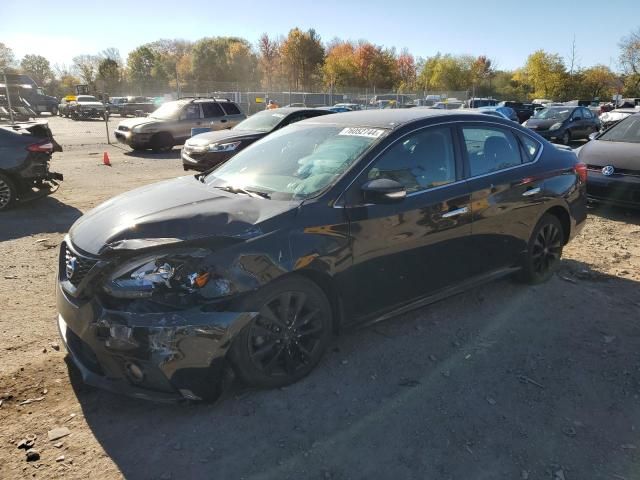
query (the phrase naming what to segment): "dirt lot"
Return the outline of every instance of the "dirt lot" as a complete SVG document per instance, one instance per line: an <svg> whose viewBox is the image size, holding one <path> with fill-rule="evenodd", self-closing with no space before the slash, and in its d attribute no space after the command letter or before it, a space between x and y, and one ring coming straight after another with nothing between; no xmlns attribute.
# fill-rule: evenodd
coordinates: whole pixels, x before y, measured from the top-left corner
<svg viewBox="0 0 640 480"><path fill-rule="evenodd" d="M445 479L640 479L640 213L600 208L593 210L582 234L566 250L562 269L549 283L533 288L501 280L431 306L336 338L329 353L311 376L290 388L268 391L248 391L237 385L218 405L161 405L120 397L84 386L58 346L53 285L59 244L72 222L88 209L118 193L146 183L183 174L177 151L161 156L131 154L115 146L97 145L103 123L53 119L50 124L66 151L54 157L53 168L65 174L64 186L54 196L19 208L0 217L0 479L28 478L165 479L200 478L355 479L388 478ZM16 443L31 433L41 460L28 462ZM72 434L54 442L47 441L48 430L66 426ZM114 167L100 166L104 149L109 151Z"/></svg>

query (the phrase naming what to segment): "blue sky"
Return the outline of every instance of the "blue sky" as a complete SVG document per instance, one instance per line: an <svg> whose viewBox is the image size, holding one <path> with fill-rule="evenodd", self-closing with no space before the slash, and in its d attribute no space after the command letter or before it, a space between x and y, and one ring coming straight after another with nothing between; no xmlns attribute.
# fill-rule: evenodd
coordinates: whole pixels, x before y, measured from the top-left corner
<svg viewBox="0 0 640 480"><path fill-rule="evenodd" d="M374 43L399 49L406 47L416 56L430 56L439 51L457 54L488 55L500 68L513 69L523 64L528 54L540 48L568 57L575 36L579 64L584 67L599 63L618 69L618 43L621 37L640 26L640 0L585 0L487 1L459 0L455 2L420 0L390 1L284 0L270 3L246 0L217 1L191 0L76 1L0 0L0 41L12 48L18 57L30 52L46 56L53 63L70 64L73 56L84 53L96 53L108 47L117 47L123 57L138 45L161 38L181 38L193 40L206 36L229 35L241 36L254 43L264 31L272 35L286 34L292 27L315 28L325 42L335 37L354 40L366 39Z"/></svg>

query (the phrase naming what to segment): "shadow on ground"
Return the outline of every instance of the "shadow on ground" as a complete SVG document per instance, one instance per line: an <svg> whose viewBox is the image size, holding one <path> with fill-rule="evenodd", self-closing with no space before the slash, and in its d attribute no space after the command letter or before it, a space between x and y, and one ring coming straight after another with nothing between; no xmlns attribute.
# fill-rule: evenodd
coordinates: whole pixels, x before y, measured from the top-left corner
<svg viewBox="0 0 640 480"><path fill-rule="evenodd" d="M584 263L569 261L547 284L531 287L500 280L414 312L337 337L322 362L309 377L287 388L265 391L232 391L230 397L215 405L162 405L120 397L83 386L72 368L73 385L85 417L96 438L127 479L186 478L263 478L348 479L396 478L481 479L508 478L633 478L638 454L628 446L638 442L633 426L640 420L640 365L639 284L594 272Z"/></svg>
<svg viewBox="0 0 640 480"><path fill-rule="evenodd" d="M13 209L0 214L0 241L4 241L42 233L64 233L68 231L73 222L81 216L82 212L76 208L61 202L54 197L49 196L28 202L17 204Z"/></svg>
<svg viewBox="0 0 640 480"><path fill-rule="evenodd" d="M634 209L621 207L600 203L590 203L589 208L589 213L593 215L605 218L612 220L636 225L640 225L640 208Z"/></svg>
<svg viewBox="0 0 640 480"><path fill-rule="evenodd" d="M168 152L156 153L150 150L135 151L135 150L124 151L124 155L132 157L150 159L180 159L180 148L175 148Z"/></svg>

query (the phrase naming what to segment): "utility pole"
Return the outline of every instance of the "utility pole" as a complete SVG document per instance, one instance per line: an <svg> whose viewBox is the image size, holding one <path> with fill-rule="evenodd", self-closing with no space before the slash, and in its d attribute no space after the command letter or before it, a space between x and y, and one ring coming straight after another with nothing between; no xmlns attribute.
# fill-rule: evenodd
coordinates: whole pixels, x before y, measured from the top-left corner
<svg viewBox="0 0 640 480"><path fill-rule="evenodd" d="M8 105L10 118L10 121L12 125L14 124L14 120L12 108L10 95L8 83L6 74L5 70L3 73L5 88Z"/></svg>

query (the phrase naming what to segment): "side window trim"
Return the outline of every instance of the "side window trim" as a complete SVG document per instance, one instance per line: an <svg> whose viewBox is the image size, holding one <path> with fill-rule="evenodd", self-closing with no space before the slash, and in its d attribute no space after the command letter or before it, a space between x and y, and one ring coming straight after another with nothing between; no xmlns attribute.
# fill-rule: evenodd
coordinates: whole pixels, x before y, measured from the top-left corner
<svg viewBox="0 0 640 480"><path fill-rule="evenodd" d="M451 137L455 174L454 180L448 183L441 185L432 186L415 191L407 192L407 197L410 197L433 191L433 190L445 188L458 183L465 181L461 175L460 164L460 147L456 132L456 124L451 122L437 124L424 126L406 133L395 140L391 143L381 152L374 157L363 169L356 177L350 188L356 183L357 179L364 175L368 175L371 170L382 157L400 143L406 141L408 137L415 135L419 135L430 129L448 129Z"/></svg>
<svg viewBox="0 0 640 480"><path fill-rule="evenodd" d="M464 164L464 181L481 178L492 175L531 165L537 163L542 153L544 146L541 142L527 132L523 132L511 126L483 121L463 121L457 123L456 128L459 133L459 139L461 150L461 154ZM509 131L516 139L518 145L523 145L519 138L520 134L526 135L531 139L538 143L538 148L536 154L532 160L516 165L495 171L482 174L481 175L471 176L470 164L467 151L464 147L464 142L463 127L473 127L477 127L500 128ZM523 153L525 152L521 152L521 160Z"/></svg>

